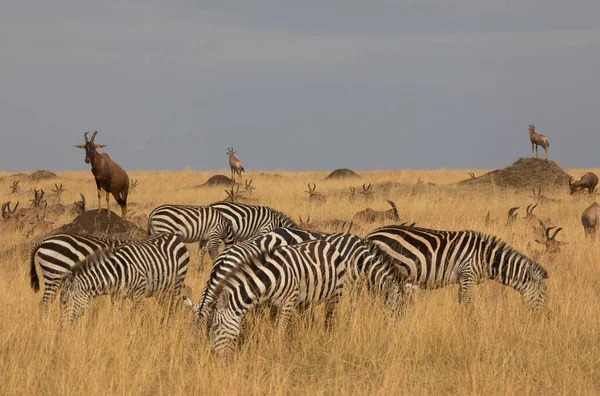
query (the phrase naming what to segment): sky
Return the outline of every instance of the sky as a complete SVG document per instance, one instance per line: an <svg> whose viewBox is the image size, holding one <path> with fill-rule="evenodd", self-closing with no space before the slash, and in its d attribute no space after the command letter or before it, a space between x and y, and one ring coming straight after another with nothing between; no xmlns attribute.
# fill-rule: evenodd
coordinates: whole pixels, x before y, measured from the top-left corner
<svg viewBox="0 0 600 396"><path fill-rule="evenodd" d="M233 146L247 170L327 170L347 168L358 170L410 169L498 169L531 154L528 129L530 123L550 140L549 158L566 168L600 168L598 115L600 107L600 2L593 0L511 0L505 1L275 0L161 1L148 0L64 1L0 1L0 171L46 170L88 170L83 151L72 146L83 143L83 131L99 131L95 143L108 145L103 150L126 170L212 170L228 168L227 147Z"/></svg>

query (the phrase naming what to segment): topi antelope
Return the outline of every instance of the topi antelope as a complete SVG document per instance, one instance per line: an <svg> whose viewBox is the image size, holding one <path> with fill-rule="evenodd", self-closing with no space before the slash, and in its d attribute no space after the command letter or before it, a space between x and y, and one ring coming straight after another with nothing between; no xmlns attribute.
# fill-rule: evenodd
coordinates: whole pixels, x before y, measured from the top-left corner
<svg viewBox="0 0 600 396"><path fill-rule="evenodd" d="M9 186L11 190L11 194L14 194L19 193L22 191L19 185L20 181L14 181L12 186Z"/></svg>
<svg viewBox="0 0 600 396"><path fill-rule="evenodd" d="M598 183L598 176L592 172L588 172L582 176L580 180L573 182L573 177L570 177L569 180L570 194L572 195L578 190L588 189L588 191L591 195L594 192Z"/></svg>
<svg viewBox="0 0 600 396"><path fill-rule="evenodd" d="M386 199L388 203L392 208L388 210L380 211L376 211L370 208L364 210L355 214L352 220L357 220L366 222L370 222L383 221L388 219L396 221L399 221L399 217L396 205L392 200Z"/></svg>
<svg viewBox="0 0 600 396"><path fill-rule="evenodd" d="M231 179L234 184L235 182L235 174L239 175L238 176L238 180L242 181L241 180L241 173L246 171L245 170L241 161L233 155L237 152L235 151L234 151L233 147L229 148L228 147L228 152L226 153L229 157L229 163L231 171Z"/></svg>
<svg viewBox="0 0 600 396"><path fill-rule="evenodd" d="M529 124L529 131L530 139L532 146L532 159L534 156L534 146L535 148L535 152L536 158L539 158L538 151L538 146L540 146L544 149L545 153L545 160L549 159L548 158L548 152L549 144L548 140L546 136L535 132L535 128L533 124Z"/></svg>
<svg viewBox="0 0 600 396"><path fill-rule="evenodd" d="M101 209L101 190L106 191L106 204L108 216L111 214L109 202L110 195L111 193L121 208L121 214L122 218L126 218L127 208L127 198L129 190L129 178L125 170L124 170L110 158L107 153L98 153L96 149L107 146L103 144L99 145L94 143L97 132L96 130L88 141L88 132L84 132L85 144L74 146L86 150L85 162L92 165L92 172L95 178L98 195L98 208Z"/></svg>
<svg viewBox="0 0 600 396"><path fill-rule="evenodd" d="M324 203L327 199L325 195L321 194L320 192L316 192L316 183L312 183L312 187L311 188L311 183L308 183L308 191L304 191L309 194L309 200L310 202L319 203Z"/></svg>
<svg viewBox="0 0 600 396"><path fill-rule="evenodd" d="M585 237L591 236L594 241L598 230L600 221L600 205L594 201L589 207L585 209L583 213L581 219L583 227L584 227Z"/></svg>

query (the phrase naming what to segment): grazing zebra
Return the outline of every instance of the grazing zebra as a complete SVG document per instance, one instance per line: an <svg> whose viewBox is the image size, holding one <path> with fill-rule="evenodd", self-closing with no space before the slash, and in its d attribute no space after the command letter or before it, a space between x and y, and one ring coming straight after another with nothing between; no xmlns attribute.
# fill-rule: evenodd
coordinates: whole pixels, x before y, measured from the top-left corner
<svg viewBox="0 0 600 396"><path fill-rule="evenodd" d="M471 289L473 285L492 279L517 290L522 296L523 301L531 306L536 311L547 310L547 288L544 282L548 277L547 271L541 266L517 251L496 237L473 231L442 231L405 226L390 225L379 228L366 235L366 239L374 242L385 252L397 261L398 265L406 271L414 283L420 287L429 289L440 288L450 284L459 284L459 302L469 306L471 302Z"/></svg>
<svg viewBox="0 0 600 396"><path fill-rule="evenodd" d="M169 313L172 313L181 290L189 262L189 253L177 234L161 233L140 241L129 241L118 246L100 250L77 264L63 278L63 288L61 295L62 318L73 324L94 298L103 295L119 295L137 302L146 297L151 297L157 294L170 293Z"/></svg>
<svg viewBox="0 0 600 396"><path fill-rule="evenodd" d="M161 232L179 233L181 236L181 241L185 243L199 242L198 261L198 271L202 270L203 259L205 250L208 250L211 260L215 260L218 254L218 250L221 240L227 241L233 238L231 225L227 218L214 208L210 207L183 205L161 205L153 210L148 217L148 234L153 234Z"/></svg>
<svg viewBox="0 0 600 396"><path fill-rule="evenodd" d="M296 223L283 213L269 207L263 206L254 206L237 203L221 202L210 204L210 207L217 209L230 221L232 228L232 235L225 240L225 249L238 242L241 242L256 236L264 234L278 227L293 228L297 228Z"/></svg>
<svg viewBox="0 0 600 396"><path fill-rule="evenodd" d="M207 307L211 305L215 298L218 284L240 265L251 265L253 259L280 246L291 245L303 242L322 239L334 246L350 268L348 282L354 282L360 279L366 279L369 289L385 293L388 304L400 309L396 312L401 314L404 303L405 293L412 291L404 285L407 278L375 244L361 240L358 236L347 233L326 234L295 229L278 228L270 232L233 246L218 257L214 264L198 303L194 304L185 299L185 303L194 312L193 326L202 329L209 328Z"/></svg>
<svg viewBox="0 0 600 396"><path fill-rule="evenodd" d="M118 245L122 241L94 237L86 235L64 233L66 234L58 234L47 237L37 242L32 249L30 256L30 285L35 292L39 291L40 285L38 275L36 271L35 258L37 258L44 284L44 293L40 303L40 307L42 311L46 309L48 303L53 300L64 275L71 272L71 268L86 257L101 249Z"/></svg>
<svg viewBox="0 0 600 396"><path fill-rule="evenodd" d="M218 297L210 308L212 319L213 350L218 353L229 353L236 347L243 319L248 311L265 301L279 308L278 334L283 337L294 309L298 306L306 308L320 302L326 302L327 322L331 320L345 284L346 265L338 251L326 241L318 240L291 246L281 246L257 259L252 265L241 265L219 284Z"/></svg>

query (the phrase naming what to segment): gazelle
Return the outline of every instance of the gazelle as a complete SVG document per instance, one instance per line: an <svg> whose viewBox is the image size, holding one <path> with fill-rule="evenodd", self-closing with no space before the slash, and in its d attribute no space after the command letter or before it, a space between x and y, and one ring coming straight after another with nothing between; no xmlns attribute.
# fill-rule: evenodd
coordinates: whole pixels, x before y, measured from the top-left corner
<svg viewBox="0 0 600 396"><path fill-rule="evenodd" d="M22 191L19 185L20 181L21 180L16 180L18 181L13 181L13 185L11 186L9 186L11 190L11 194L14 194L19 193Z"/></svg>
<svg viewBox="0 0 600 396"><path fill-rule="evenodd" d="M235 151L234 151L233 147L229 148L228 147L228 152L226 153L229 157L229 163L231 171L231 179L234 184L235 182L235 174L237 174L238 178L241 182L241 173L246 171L245 170L241 161L233 155L237 152Z"/></svg>
<svg viewBox="0 0 600 396"><path fill-rule="evenodd" d="M325 195L321 194L320 192L316 192L316 183L312 183L312 187L310 182L309 184L308 182L308 191L304 191L309 194L309 201L315 203L324 203L327 199Z"/></svg>
<svg viewBox="0 0 600 396"><path fill-rule="evenodd" d="M55 189L50 191L54 194L54 200L55 204L60 204L62 193L66 191L63 188L62 182L59 187L59 185L55 183Z"/></svg>
<svg viewBox="0 0 600 396"><path fill-rule="evenodd" d="M544 149L545 153L545 160L549 159L548 158L548 154L549 142L546 136L541 134L537 134L535 131L535 127L533 124L529 124L529 131L530 139L532 146L532 159L534 156L534 146L535 150L536 158L539 158L538 151L538 146L540 146Z"/></svg>

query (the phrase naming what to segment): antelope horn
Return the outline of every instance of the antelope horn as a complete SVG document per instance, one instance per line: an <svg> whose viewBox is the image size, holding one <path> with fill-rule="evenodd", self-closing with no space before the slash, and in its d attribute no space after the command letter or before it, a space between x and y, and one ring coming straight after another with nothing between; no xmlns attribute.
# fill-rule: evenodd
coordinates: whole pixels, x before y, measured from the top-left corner
<svg viewBox="0 0 600 396"><path fill-rule="evenodd" d="M304 223L302 219L301 214L299 217L301 225L302 224Z"/></svg>
<svg viewBox="0 0 600 396"><path fill-rule="evenodd" d="M350 232L353 226L353 222L352 219L349 225L347 233L351 233Z"/></svg>
<svg viewBox="0 0 600 396"><path fill-rule="evenodd" d="M1 210L2 212L2 218L5 218L6 213L6 209L7 205L11 202L9 202L2 204Z"/></svg>
<svg viewBox="0 0 600 396"><path fill-rule="evenodd" d="M531 215L536 207L538 206L537 202L536 204L532 206L529 214Z"/></svg>
<svg viewBox="0 0 600 396"><path fill-rule="evenodd" d="M89 141L88 137L89 131L88 131L84 132L84 134L85 142L88 143Z"/></svg>
<svg viewBox="0 0 600 396"><path fill-rule="evenodd" d="M99 131L95 131L92 135L90 142L90 143L94 143L95 138L98 132Z"/></svg>
<svg viewBox="0 0 600 396"><path fill-rule="evenodd" d="M19 201L18 201L12 211L11 212L9 207L9 211L12 213L16 213L15 212L17 209L19 205Z"/></svg>
<svg viewBox="0 0 600 396"><path fill-rule="evenodd" d="M520 207L513 207L511 208L510 208L508 213L509 217L512 217L514 214Z"/></svg>
<svg viewBox="0 0 600 396"><path fill-rule="evenodd" d="M549 233L552 229L556 228L554 226L552 227L547 227L546 230L546 239L551 239L549 235Z"/></svg>
<svg viewBox="0 0 600 396"><path fill-rule="evenodd" d="M555 230L557 231L555 231L550 239L553 240L554 240L556 236L558 233L559 232L564 228L560 227L557 229Z"/></svg>
<svg viewBox="0 0 600 396"><path fill-rule="evenodd" d="M306 223L308 224L310 221L310 214L307 218Z"/></svg>

